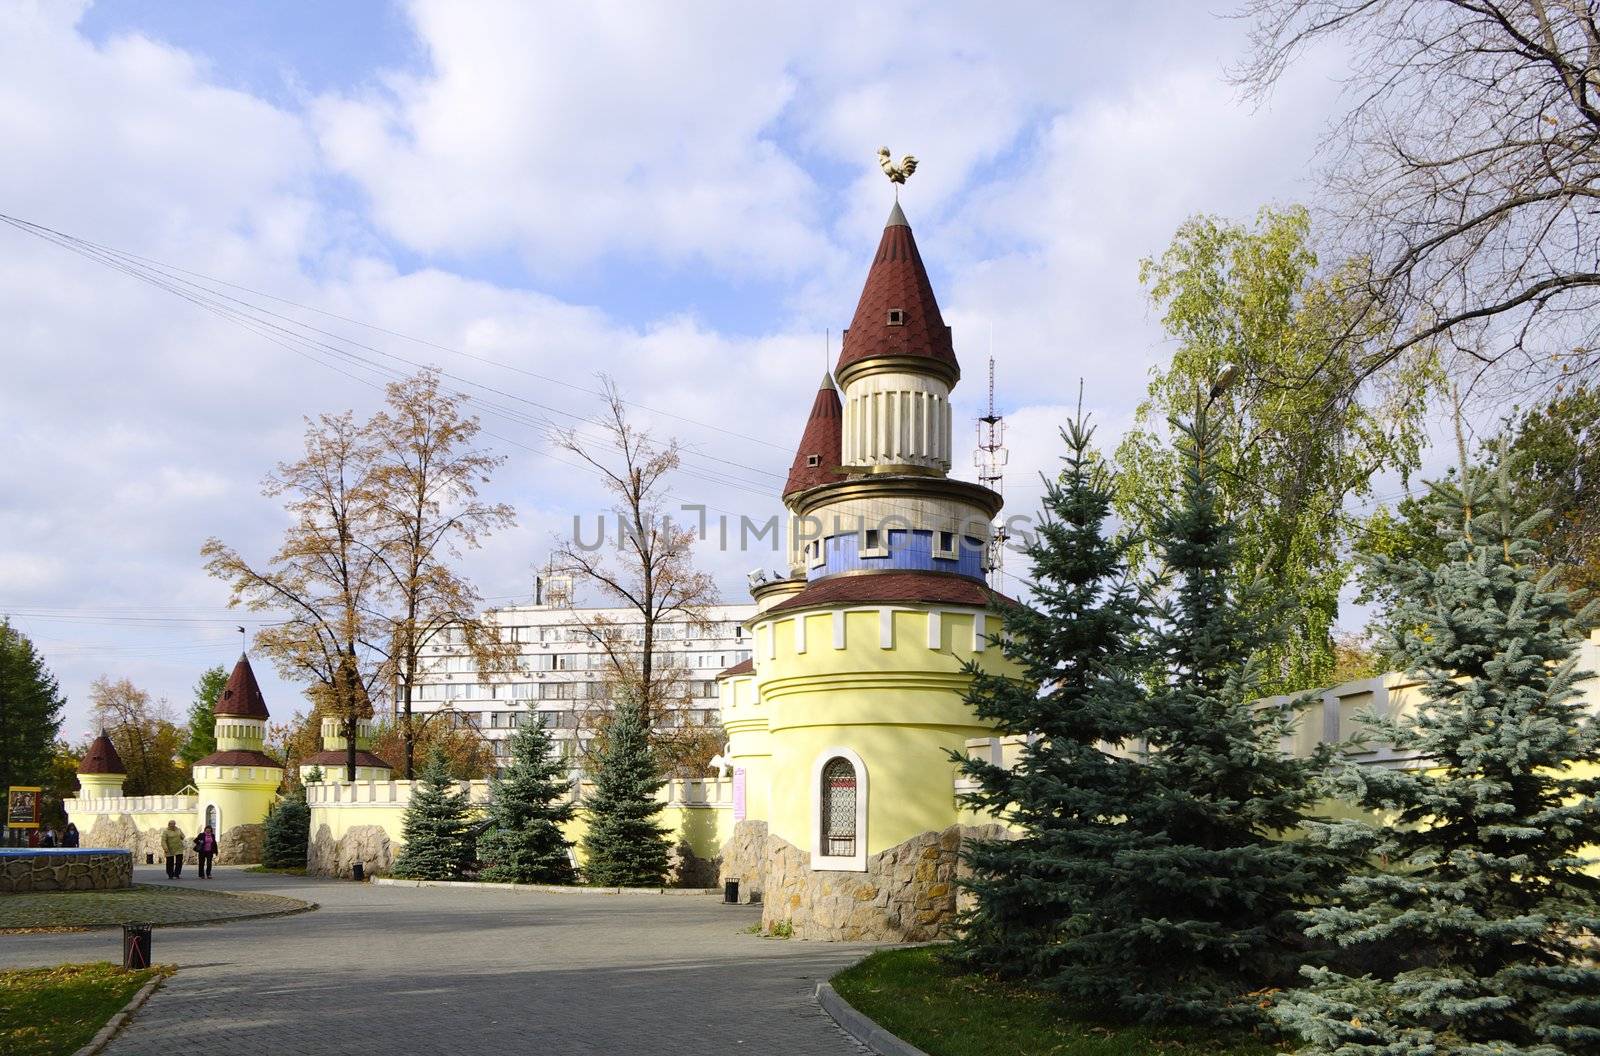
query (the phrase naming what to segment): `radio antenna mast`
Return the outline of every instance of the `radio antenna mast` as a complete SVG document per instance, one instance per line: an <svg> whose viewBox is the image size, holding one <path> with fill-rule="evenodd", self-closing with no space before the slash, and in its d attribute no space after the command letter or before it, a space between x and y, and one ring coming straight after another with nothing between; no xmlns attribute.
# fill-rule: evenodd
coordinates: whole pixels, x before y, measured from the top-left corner
<svg viewBox="0 0 1600 1056"><path fill-rule="evenodd" d="M987 414L977 420L977 448L974 453L974 461L978 471L978 483L1003 495L1004 468L1008 461L1009 453L1005 443L1005 428L1004 417L996 412L994 379L995 363L992 353L992 329L991 325L991 354L988 360L988 385ZM992 527L988 551L988 564L990 583L995 589L1003 589L1004 557L1007 534L1002 521Z"/></svg>

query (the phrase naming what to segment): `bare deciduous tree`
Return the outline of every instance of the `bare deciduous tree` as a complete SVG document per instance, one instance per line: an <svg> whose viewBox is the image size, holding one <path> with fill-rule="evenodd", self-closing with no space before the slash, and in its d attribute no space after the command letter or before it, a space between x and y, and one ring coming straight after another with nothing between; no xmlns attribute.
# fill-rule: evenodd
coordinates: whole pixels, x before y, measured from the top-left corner
<svg viewBox="0 0 1600 1056"><path fill-rule="evenodd" d="M1600 32L1596 4L1582 0L1246 0L1242 14L1253 21L1251 58L1236 73L1238 81L1257 93L1267 90L1304 48L1333 37L1353 48L1356 65L1348 89L1351 106L1325 142L1332 210L1352 258L1366 262L1373 304L1392 306L1397 312L1389 339L1362 364L1366 375L1382 369L1404 350L1424 341L1445 340L1458 350L1457 367L1469 387L1493 378L1489 391L1537 391L1568 375L1600 372L1600 224Z"/></svg>
<svg viewBox="0 0 1600 1056"><path fill-rule="evenodd" d="M486 534L515 522L512 506L481 501L477 490L506 459L471 447L481 427L475 417L462 416L462 398L442 391L437 372L425 371L387 386L386 405L365 428L374 452L373 487L378 563L383 577L387 650L395 679L398 730L401 738L404 778L412 780L419 733L413 714L413 697L424 647L443 639L447 628L456 634L481 671L496 673L513 668L516 647L500 640L495 628L480 618L481 596L449 563L465 548L476 548Z"/></svg>
<svg viewBox="0 0 1600 1056"><path fill-rule="evenodd" d="M373 714L371 699L381 690L395 689L405 777L411 778L420 724L411 710L423 649L454 628L481 670L492 674L511 667L515 654L480 617L481 596L449 563L491 531L512 523L512 507L480 501L477 490L504 459L471 448L479 423L461 413L462 397L442 392L436 372L424 371L387 387L386 408L362 425L348 412L308 422L304 457L281 465L263 489L268 496L283 496L294 519L278 552L263 566L253 566L216 538L202 549L209 573L232 584L232 603L287 613L286 622L260 630L255 641L285 676L309 682L314 715L336 715L346 727L346 779L355 779L354 723Z"/></svg>
<svg viewBox="0 0 1600 1056"><path fill-rule="evenodd" d="M669 655L658 651L663 625L672 622L704 634L707 607L717 601L713 579L695 567L693 553L694 530L674 524L665 509L666 481L681 462L676 440L661 443L629 420L626 406L613 380L601 377L606 407L598 422L602 435L597 440L577 430L557 430L553 441L596 471L613 498L617 537L609 544L589 550L570 539L557 546L552 562L638 615L637 630L600 617L575 617L575 622L606 656L606 689L609 699L636 704L649 729L660 760L670 770L704 773L704 760L688 756L705 753L697 749L685 755L683 741L692 737L700 745L708 741L703 725L687 721L689 697L686 669ZM601 738L610 708L590 708L583 720ZM721 743L719 730L709 740Z"/></svg>
<svg viewBox="0 0 1600 1056"><path fill-rule="evenodd" d="M286 621L257 631L256 643L285 677L305 681L315 707L342 720L347 735L346 779L355 780L355 723L372 714L371 695L392 670L382 644L383 622L377 618L383 584L378 549L371 540L377 498L371 443L349 412L307 421L304 455L295 462L281 463L262 489L267 496L282 496L293 519L276 554L264 566L253 565L214 537L202 547L208 573L231 584L231 604L286 613Z"/></svg>

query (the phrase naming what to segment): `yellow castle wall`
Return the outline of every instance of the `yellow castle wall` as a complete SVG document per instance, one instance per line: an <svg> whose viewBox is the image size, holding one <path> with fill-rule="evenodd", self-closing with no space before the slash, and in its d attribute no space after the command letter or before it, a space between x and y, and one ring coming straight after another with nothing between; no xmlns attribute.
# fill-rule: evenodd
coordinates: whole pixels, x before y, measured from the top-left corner
<svg viewBox="0 0 1600 1056"><path fill-rule="evenodd" d="M964 751L968 739L992 735L993 730L974 716L962 697L970 678L962 670L963 661L974 657L990 671L1004 668L999 649L978 639L998 631L998 617L971 609L902 605L764 615L754 622L756 680L767 719L769 831L803 851L812 851L816 789L812 788L817 761L830 749L847 748L861 756L867 799L865 849L868 857L920 834L946 828L960 821L954 794L955 765L948 753Z"/></svg>

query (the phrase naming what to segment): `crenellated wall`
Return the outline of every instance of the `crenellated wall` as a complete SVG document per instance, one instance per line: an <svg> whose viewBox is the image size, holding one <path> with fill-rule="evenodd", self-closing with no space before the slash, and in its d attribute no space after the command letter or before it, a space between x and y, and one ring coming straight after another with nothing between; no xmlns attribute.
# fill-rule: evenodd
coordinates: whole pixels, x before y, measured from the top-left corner
<svg viewBox="0 0 1600 1056"><path fill-rule="evenodd" d="M398 780L349 782L330 781L306 785L311 815L308 871L316 875L349 877L358 861L369 876L392 872L395 859L404 845L403 818L417 782ZM659 820L675 834L671 882L680 886L711 886L716 880L720 849L732 832L733 778L669 780L656 796L664 805ZM580 789L573 800L581 807L566 830L567 839L574 840L577 865L582 866L581 840L587 826ZM479 814L490 802L492 785L487 781L457 782Z"/></svg>

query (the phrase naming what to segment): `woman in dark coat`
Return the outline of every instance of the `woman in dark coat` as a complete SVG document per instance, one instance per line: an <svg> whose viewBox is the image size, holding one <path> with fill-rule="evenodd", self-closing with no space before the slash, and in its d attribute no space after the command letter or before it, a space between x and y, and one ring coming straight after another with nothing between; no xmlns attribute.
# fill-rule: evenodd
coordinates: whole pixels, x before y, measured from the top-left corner
<svg viewBox="0 0 1600 1056"><path fill-rule="evenodd" d="M199 877L203 879L211 878L213 862L217 852L217 844L212 825L206 825L204 829L195 839L193 843L193 848L197 856Z"/></svg>
<svg viewBox="0 0 1600 1056"><path fill-rule="evenodd" d="M75 848L80 846L80 835L75 823L69 822L66 827L63 837L63 847Z"/></svg>

